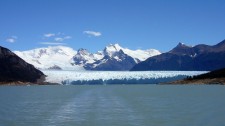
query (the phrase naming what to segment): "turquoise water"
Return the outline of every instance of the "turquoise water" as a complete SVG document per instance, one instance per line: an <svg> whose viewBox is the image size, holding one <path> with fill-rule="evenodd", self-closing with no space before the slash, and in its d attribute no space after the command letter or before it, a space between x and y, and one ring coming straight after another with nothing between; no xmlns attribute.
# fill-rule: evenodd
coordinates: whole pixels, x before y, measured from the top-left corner
<svg viewBox="0 0 225 126"><path fill-rule="evenodd" d="M215 85L175 85L171 86L167 85L98 85L92 86L87 86L0 86L0 126L7 126L58 126L225 126L225 86Z"/></svg>

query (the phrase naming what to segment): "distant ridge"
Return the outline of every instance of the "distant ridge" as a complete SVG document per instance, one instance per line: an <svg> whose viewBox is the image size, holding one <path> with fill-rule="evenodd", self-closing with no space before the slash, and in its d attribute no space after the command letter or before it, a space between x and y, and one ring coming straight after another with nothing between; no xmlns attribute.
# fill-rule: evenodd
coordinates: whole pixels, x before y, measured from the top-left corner
<svg viewBox="0 0 225 126"><path fill-rule="evenodd" d="M182 43L180 43L174 48L170 51L166 53L152 57L149 58L145 61L141 62L133 67L130 71L138 71L159 70L166 70L191 71L210 71L223 68L225 67L225 40L223 40L223 41L213 46L206 45L202 44L197 45L193 47L188 46Z"/></svg>

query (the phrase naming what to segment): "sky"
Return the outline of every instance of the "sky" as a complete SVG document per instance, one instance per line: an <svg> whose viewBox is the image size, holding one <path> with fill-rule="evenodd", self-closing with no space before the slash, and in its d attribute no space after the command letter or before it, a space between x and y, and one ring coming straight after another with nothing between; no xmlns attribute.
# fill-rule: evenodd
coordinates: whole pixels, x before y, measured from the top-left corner
<svg viewBox="0 0 225 126"><path fill-rule="evenodd" d="M117 43L124 47L132 49L157 49L163 52L169 51L180 42L190 45L204 44L213 45L218 43L225 39L225 0L0 0L0 46L4 46L12 50L28 50L36 48L60 45L71 47L76 50L80 48L88 49L91 52L95 52L101 50L107 45Z"/></svg>

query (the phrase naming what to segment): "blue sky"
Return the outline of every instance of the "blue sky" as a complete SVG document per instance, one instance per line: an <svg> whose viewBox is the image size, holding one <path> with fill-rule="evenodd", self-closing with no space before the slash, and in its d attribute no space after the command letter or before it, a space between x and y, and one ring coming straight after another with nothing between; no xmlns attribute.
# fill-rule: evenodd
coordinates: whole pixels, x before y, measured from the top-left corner
<svg viewBox="0 0 225 126"><path fill-rule="evenodd" d="M195 45L201 43L213 45L225 39L225 0L0 0L0 45L8 48L12 50L26 50L41 47L46 47L50 45L62 45L69 46L75 49L81 48L85 48L93 52L101 50L107 45L111 43L119 43L121 46L133 49L143 49L154 48L164 52L168 51L172 48L177 45L178 42L183 42L188 45Z"/></svg>

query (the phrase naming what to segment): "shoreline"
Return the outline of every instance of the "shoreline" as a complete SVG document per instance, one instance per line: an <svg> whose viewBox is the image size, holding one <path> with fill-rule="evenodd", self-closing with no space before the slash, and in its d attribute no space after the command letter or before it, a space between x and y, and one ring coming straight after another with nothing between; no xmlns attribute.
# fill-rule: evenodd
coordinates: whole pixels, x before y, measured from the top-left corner
<svg viewBox="0 0 225 126"><path fill-rule="evenodd" d="M166 83L162 83L160 84L165 84L166 86L166 84L170 85L168 84L177 85L190 85L188 84L196 85L200 85L198 84L203 85L225 85L225 78L213 78L211 79L199 79L187 80L189 79L179 80L175 81Z"/></svg>
<svg viewBox="0 0 225 126"><path fill-rule="evenodd" d="M15 82L0 82L0 86L29 86L44 85L60 85L62 84L55 83L45 82L39 83L25 82L17 81L13 81Z"/></svg>

